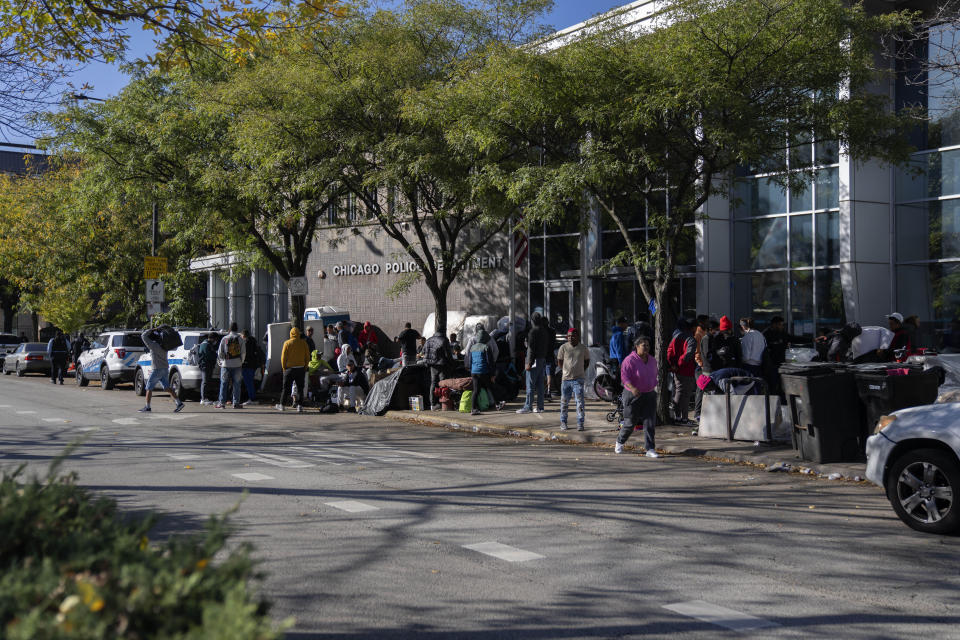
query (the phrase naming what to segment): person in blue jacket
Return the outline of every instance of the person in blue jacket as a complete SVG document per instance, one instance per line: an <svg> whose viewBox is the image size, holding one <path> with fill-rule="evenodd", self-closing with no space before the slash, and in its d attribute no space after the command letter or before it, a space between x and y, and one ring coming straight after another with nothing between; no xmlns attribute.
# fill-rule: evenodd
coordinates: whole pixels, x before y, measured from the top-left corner
<svg viewBox="0 0 960 640"><path fill-rule="evenodd" d="M628 324L626 317L621 316L617 321L609 342L609 357L614 369L619 377L620 365L630 352L626 331Z"/></svg>

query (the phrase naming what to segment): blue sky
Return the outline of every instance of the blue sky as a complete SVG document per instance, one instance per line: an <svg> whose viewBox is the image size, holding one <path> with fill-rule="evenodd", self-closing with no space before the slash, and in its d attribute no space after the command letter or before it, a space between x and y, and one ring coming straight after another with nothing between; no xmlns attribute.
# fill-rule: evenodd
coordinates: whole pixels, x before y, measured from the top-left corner
<svg viewBox="0 0 960 640"><path fill-rule="evenodd" d="M556 0L553 11L545 17L544 22L560 29L583 21L597 14L627 3L631 0ZM128 79L115 65L91 64L73 75L72 80L75 86L79 87L86 83L93 87L84 93L96 97L107 97L116 95L126 84ZM153 35L137 30L131 30L131 52L134 58L147 53L152 49Z"/></svg>
<svg viewBox="0 0 960 640"><path fill-rule="evenodd" d="M120 71L117 65L94 63L86 66L72 74L70 80L78 90L85 85L90 85L81 91L85 94L97 98L105 98L117 95L128 82L128 77ZM561 29L583 21L597 14L628 3L631 0L555 0L555 7L542 21L556 28ZM131 36L130 51L131 59L147 54L153 49L153 35L132 27L130 32ZM10 141L19 142L32 142L28 140L20 140L19 136L13 135Z"/></svg>

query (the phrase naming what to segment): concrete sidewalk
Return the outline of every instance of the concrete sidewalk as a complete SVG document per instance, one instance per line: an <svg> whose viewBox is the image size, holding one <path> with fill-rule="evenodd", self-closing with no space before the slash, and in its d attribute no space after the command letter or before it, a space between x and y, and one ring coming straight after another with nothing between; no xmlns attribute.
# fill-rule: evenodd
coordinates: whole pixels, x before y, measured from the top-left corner
<svg viewBox="0 0 960 640"><path fill-rule="evenodd" d="M559 418L559 401L547 402L544 413L516 414L516 409L523 405L519 402L511 403L501 412L491 410L475 416L454 411L387 411L386 418L466 431L520 437L530 437L571 444L585 444L613 448L618 430L617 424L606 421L606 415L614 405L604 402L587 400L585 430L581 432L576 431L576 411L574 405L570 407L569 430L561 432ZM669 454L702 457L719 461L757 464L771 471L794 471L838 479L859 480L865 476L865 462L818 464L801 460L789 442L771 444L706 438L694 435L696 427L683 427L675 425L659 425L656 432L657 450ZM643 435L637 431L626 444L627 451L635 453L642 449Z"/></svg>

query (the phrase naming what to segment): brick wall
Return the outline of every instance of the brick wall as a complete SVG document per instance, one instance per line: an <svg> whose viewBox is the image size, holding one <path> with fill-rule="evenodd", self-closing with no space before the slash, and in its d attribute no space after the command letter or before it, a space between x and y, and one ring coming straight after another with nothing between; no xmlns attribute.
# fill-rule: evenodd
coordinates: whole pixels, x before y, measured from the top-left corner
<svg viewBox="0 0 960 640"><path fill-rule="evenodd" d="M428 315L435 310L433 297L421 280L412 285L409 291L398 296L390 296L389 291L399 279L409 277L410 258L398 243L386 236L379 227L367 226L358 233L329 230L321 231L321 237L315 242L307 272L309 282L308 307L330 305L348 310L355 321L369 321L382 328L388 336L395 336L407 321L420 331ZM465 271L449 290L447 305L448 311L462 311L470 315L507 315L509 308L509 250L505 236L496 236L478 253L480 267ZM525 270L517 278L517 315L526 315L527 288ZM317 276L321 269L327 275L324 280Z"/></svg>

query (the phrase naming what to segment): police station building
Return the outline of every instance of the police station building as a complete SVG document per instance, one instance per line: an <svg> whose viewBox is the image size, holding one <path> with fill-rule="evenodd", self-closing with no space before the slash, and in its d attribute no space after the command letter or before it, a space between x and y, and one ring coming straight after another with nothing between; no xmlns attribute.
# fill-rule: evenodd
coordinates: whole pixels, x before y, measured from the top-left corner
<svg viewBox="0 0 960 640"><path fill-rule="evenodd" d="M794 152L808 154L819 168L804 193L785 192L765 175L740 173L732 183L729 198L714 197L705 205L695 238L678 251L680 266L673 294L684 313L754 317L762 327L773 316L784 316L791 333L813 336L819 328L834 328L852 320L864 325L885 325L885 315L895 311L920 318L922 343L927 346L960 349L960 113L957 109L960 87L952 78L937 78L927 84L916 84L918 69L905 64L883 90L895 98L897 106L923 104L932 115L928 125L912 133L915 152L907 168L893 168L840 154L835 144L814 142ZM529 254L516 271L516 308L519 316L542 310L558 326L581 326L587 344L604 343L614 320L622 314L635 319L648 311L633 274L627 268L600 269L625 247L619 232L595 211L585 211L582 218L529 231ZM394 284L416 267L402 249L373 226L358 225L359 233L331 244L332 230L320 231L310 263L307 307L330 305L348 310L354 320L374 322L392 336L407 321L420 328L434 305L422 283L399 296L388 296ZM287 318L286 288L277 276L261 271L235 282L223 276L231 269L227 256L196 261L195 268L209 271L208 299L212 321L222 327L232 319L262 334L266 322ZM507 237L494 238L449 295L447 308L471 315L506 315L510 305L510 253ZM944 56L957 44L952 27L933 31L930 41L913 44L917 58ZM626 13L634 23L650 18L654 4L641 0L610 13ZM642 240L647 212L638 212L631 232ZM554 34L559 42L588 27L583 23Z"/></svg>

